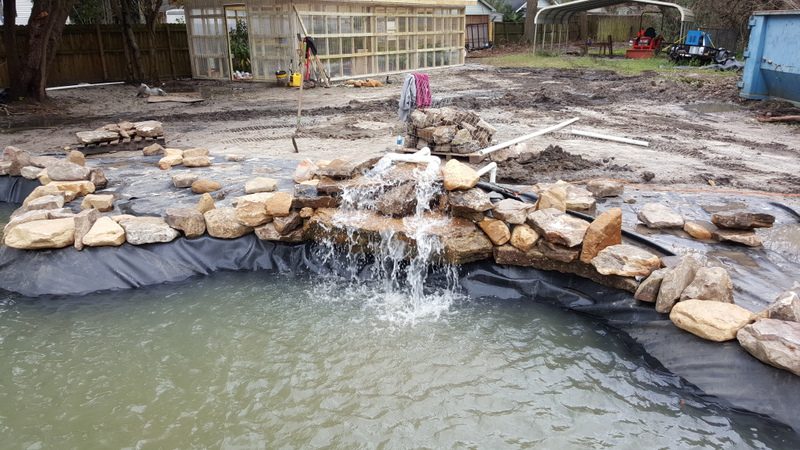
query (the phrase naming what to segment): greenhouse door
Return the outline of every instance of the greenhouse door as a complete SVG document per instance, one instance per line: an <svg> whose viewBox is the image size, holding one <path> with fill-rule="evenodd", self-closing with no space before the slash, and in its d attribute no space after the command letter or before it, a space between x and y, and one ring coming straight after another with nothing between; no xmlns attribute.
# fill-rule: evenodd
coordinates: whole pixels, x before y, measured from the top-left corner
<svg viewBox="0 0 800 450"><path fill-rule="evenodd" d="M248 35L248 24L246 8L243 4L233 6L225 6L225 11L229 61L231 78L233 80L252 80L252 72L250 58L250 43Z"/></svg>

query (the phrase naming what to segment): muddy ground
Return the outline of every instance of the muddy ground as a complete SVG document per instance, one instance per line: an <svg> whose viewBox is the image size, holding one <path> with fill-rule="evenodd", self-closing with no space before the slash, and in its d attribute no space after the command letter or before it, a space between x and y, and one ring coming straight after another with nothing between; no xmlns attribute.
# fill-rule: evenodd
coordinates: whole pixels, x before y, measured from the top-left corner
<svg viewBox="0 0 800 450"><path fill-rule="evenodd" d="M501 68L473 63L466 66L430 72L436 107L448 105L472 109L497 128L496 140L504 141L576 116L581 120L572 127L649 141L648 148L575 137L562 132L531 140L529 147L538 151L557 144L564 152L548 152L524 164L502 164L499 180L523 184L560 179L575 181L602 176L642 183L644 171L656 175L649 185L692 190L746 190L785 194L800 194L800 125L758 123L756 116L767 112L796 114L798 110L778 103L742 101L738 96L737 77L708 73L619 75L610 71ZM397 117L396 109L402 78L396 75L383 88L354 88L343 86L305 91L298 153L293 152L291 138L295 131L298 92L261 83L186 81L168 83L165 88L169 93L197 92L206 100L198 104L149 104L135 96L134 86L96 87L52 92L50 104L39 106L11 105L11 116L0 117L0 145L15 145L34 152L53 152L75 143L74 133L119 120L157 119L164 122L169 146L206 146L221 162L223 154L242 154L255 161L321 159L358 155L377 155L393 148L404 127Z"/></svg>

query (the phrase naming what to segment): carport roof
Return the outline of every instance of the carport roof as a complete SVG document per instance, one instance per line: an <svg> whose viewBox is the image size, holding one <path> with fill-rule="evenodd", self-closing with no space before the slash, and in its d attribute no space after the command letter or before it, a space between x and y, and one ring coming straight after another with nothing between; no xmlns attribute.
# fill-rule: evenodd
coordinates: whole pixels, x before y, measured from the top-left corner
<svg viewBox="0 0 800 450"><path fill-rule="evenodd" d="M674 3L654 0L579 0L571 2L540 8L535 17L535 24L547 24L564 23L568 22L571 16L577 13L605 7L628 3L634 3L652 5L673 8L678 10L681 16L681 22L694 22L694 15L691 10Z"/></svg>

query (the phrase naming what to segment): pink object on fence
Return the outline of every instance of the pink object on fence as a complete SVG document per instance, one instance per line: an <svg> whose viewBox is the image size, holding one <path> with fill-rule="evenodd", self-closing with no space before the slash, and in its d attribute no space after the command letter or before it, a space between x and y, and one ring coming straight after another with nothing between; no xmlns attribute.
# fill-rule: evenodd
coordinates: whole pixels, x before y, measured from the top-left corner
<svg viewBox="0 0 800 450"><path fill-rule="evenodd" d="M432 103L432 97L430 89L430 83L428 74L418 73L414 73L417 91L416 104L417 108L429 108Z"/></svg>

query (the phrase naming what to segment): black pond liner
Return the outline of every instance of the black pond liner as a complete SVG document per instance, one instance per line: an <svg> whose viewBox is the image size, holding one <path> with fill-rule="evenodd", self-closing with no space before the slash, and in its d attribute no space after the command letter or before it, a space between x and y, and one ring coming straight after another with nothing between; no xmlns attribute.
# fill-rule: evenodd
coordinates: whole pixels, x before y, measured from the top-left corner
<svg viewBox="0 0 800 450"><path fill-rule="evenodd" d="M800 377L764 364L751 356L734 341L725 343L709 342L676 328L665 315L657 314L652 306L635 301L630 293L605 287L575 275L481 262L459 267L460 285L466 295L476 299L530 300L548 303L590 316L617 330L666 370L682 378L705 400L733 410L765 416L800 431ZM323 264L310 244L286 244L263 241L252 234L233 240L224 240L205 236L195 239L179 238L169 243L138 246L128 244L115 248L87 248L79 252L73 248L41 251L26 251L0 246L0 289L28 297L53 296L76 296L105 291L128 289L179 281L220 271L268 271L278 273L346 273L351 269L338 262ZM30 183L9 181L9 177L1 177L0 199L20 199ZM361 276L368 277L368 270L361 270ZM12 196L5 188L13 189Z"/></svg>

